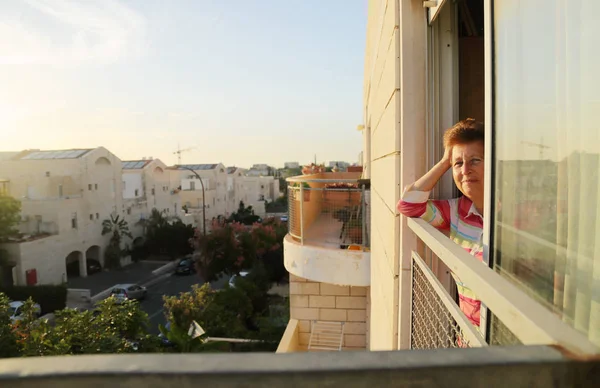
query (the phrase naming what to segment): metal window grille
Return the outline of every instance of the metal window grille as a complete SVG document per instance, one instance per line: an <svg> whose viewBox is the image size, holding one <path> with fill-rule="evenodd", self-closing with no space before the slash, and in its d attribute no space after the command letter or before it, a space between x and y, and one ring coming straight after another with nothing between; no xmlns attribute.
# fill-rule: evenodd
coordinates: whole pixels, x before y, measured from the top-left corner
<svg viewBox="0 0 600 388"><path fill-rule="evenodd" d="M461 348L487 345L477 330L466 318L453 300L426 265L417 254L413 252L412 269L411 342L411 349Z"/></svg>

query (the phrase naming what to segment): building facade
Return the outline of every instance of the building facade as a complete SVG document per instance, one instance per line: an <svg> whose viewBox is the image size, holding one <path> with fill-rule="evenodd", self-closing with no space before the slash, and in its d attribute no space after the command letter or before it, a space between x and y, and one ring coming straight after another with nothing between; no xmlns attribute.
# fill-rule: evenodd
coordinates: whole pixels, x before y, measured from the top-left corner
<svg viewBox="0 0 600 388"><path fill-rule="evenodd" d="M13 268L13 280L15 284L37 283L42 284L57 284L67 280L66 265L77 260L81 276L86 276L86 259L94 259L103 262L103 251L108 242L108 237L101 235L103 221L120 210L123 204L122 197L121 161L103 147L93 149L83 149L56 151L24 151L0 163L0 174L8 184L8 194L21 201L22 209L19 230L21 235L3 245L17 265Z"/></svg>
<svg viewBox="0 0 600 388"><path fill-rule="evenodd" d="M367 349L380 350L546 344L578 354L597 354L600 343L600 300L596 291L600 288L600 227L596 215L599 209L597 172L600 148L595 92L600 86L593 37L600 34L599 25L591 20L600 6L592 1L565 2L468 0L464 1L369 0L363 91L363 178L370 182L370 275L367 315ZM399 215L396 207L404 187L418 179L443 157L442 134L456 122L469 116L485 123L485 203L482 239L484 247L483 264L424 221ZM483 303L480 326L473 326L457 307L454 275L466 283ZM315 265L307 277L335 276L318 272L335 271L337 285L351 285L341 272L353 270L316 265L320 257L303 244L304 265ZM298 321L306 318L295 316L292 303L292 319L281 343L280 351L302 350ZM449 172L430 193L431 198L445 199L459 196ZM286 268L295 276L299 263L286 244ZM301 215L311 223L311 211L304 201ZM310 324L318 326L318 313L312 312ZM298 234L292 221L288 240ZM340 226L332 223L321 234ZM290 221L298 210L290 206ZM308 339L318 335L312 327Z"/></svg>

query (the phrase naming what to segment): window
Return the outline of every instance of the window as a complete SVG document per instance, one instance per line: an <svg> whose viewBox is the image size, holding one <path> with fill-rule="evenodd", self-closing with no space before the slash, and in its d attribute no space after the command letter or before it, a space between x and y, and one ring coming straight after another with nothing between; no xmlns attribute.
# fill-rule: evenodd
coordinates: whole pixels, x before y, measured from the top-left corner
<svg viewBox="0 0 600 388"><path fill-rule="evenodd" d="M261 194L259 197L259 201L264 201L265 200L265 196Z"/></svg>
<svg viewBox="0 0 600 388"><path fill-rule="evenodd" d="M58 186L58 194L59 198L62 198L63 196L63 186L64 185L60 184Z"/></svg>
<svg viewBox="0 0 600 388"><path fill-rule="evenodd" d="M91 191L92 189L92 184L88 184L88 190Z"/></svg>
<svg viewBox="0 0 600 388"><path fill-rule="evenodd" d="M504 0L494 2L495 110L494 142L495 154L493 245L494 266L502 274L535 296L545 306L561 316L563 320L589 336L591 341L599 346L600 306L600 170L600 104L598 99L600 56L597 49L597 38L600 34L600 26L597 22L600 3L592 1L561 2Z"/></svg>
<svg viewBox="0 0 600 388"><path fill-rule="evenodd" d="M90 220L93 220L94 219L94 215L92 214L90 214L89 217Z"/></svg>
<svg viewBox="0 0 600 388"><path fill-rule="evenodd" d="M46 171L45 175L46 177L50 177L50 172L48 171Z"/></svg>
<svg viewBox="0 0 600 388"><path fill-rule="evenodd" d="M77 213L75 212L76 213L72 213L71 224L71 225L73 229L77 229L78 227L77 217Z"/></svg>
<svg viewBox="0 0 600 388"><path fill-rule="evenodd" d="M97 190L98 190L98 184L94 184L94 189Z"/></svg>
<svg viewBox="0 0 600 388"><path fill-rule="evenodd" d="M127 215L131 215L131 208L127 208L127 212L126 210L127 214Z"/></svg>
<svg viewBox="0 0 600 388"><path fill-rule="evenodd" d="M134 196L137 197L138 197L139 193L139 191L140 190L136 189L134 191Z"/></svg>
<svg viewBox="0 0 600 388"><path fill-rule="evenodd" d="M191 181L193 182L190 182L190 190L196 190L195 186L195 182Z"/></svg>
<svg viewBox="0 0 600 388"><path fill-rule="evenodd" d="M152 188L151 190L151 194L154 195L155 195L155 188Z"/></svg>
<svg viewBox="0 0 600 388"><path fill-rule="evenodd" d="M99 218L99 213L95 213L96 220L100 219Z"/></svg>

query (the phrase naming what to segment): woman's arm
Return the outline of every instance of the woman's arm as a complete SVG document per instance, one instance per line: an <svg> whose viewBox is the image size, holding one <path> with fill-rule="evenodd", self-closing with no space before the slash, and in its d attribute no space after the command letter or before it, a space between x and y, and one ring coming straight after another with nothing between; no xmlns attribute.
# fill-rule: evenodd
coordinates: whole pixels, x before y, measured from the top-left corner
<svg viewBox="0 0 600 388"><path fill-rule="evenodd" d="M446 149L442 158L439 162L435 165L423 176L413 183L405 187L405 191L417 191L428 192L432 190L441 178L451 167L450 153L449 149Z"/></svg>
<svg viewBox="0 0 600 388"><path fill-rule="evenodd" d="M441 229L448 229L450 226L450 208L448 200L428 200L430 192L444 174L451 166L449 155L449 150L446 150L442 159L423 176L413 183L405 187L404 191L400 200L397 205L397 210L402 214L408 217L420 217L435 227Z"/></svg>

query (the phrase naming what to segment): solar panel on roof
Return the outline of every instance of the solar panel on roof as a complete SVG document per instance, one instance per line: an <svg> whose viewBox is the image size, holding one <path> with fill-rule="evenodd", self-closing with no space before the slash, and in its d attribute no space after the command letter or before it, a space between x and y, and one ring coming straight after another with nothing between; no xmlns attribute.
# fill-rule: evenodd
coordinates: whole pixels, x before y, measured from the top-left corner
<svg viewBox="0 0 600 388"><path fill-rule="evenodd" d="M36 160L59 159L66 159L77 158L89 151L85 149L81 149L79 150L70 150L48 151L36 151L29 154L22 158L22 160Z"/></svg>

